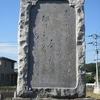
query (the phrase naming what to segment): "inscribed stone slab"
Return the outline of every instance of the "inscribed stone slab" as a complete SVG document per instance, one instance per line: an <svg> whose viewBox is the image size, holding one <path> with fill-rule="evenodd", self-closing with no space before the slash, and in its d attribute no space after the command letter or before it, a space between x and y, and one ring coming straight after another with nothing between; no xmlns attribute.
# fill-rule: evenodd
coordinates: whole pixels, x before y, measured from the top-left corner
<svg viewBox="0 0 100 100"><path fill-rule="evenodd" d="M69 4L65 1L38 1L36 5L31 8L30 17L30 24L29 45L29 66L28 83L30 87L61 87L66 88L64 87L70 88L74 88L76 85L76 42L75 21L75 9L69 6Z"/></svg>
<svg viewBox="0 0 100 100"><path fill-rule="evenodd" d="M19 26L19 31L18 38L19 46L18 51L19 55L18 60L18 78L17 91L17 95L20 97L25 97L42 98L46 98L50 97L55 98L69 98L84 97L85 95L85 66L84 68L85 62L85 52L84 31L84 8L83 10L84 4L84 0L22 0L21 3L21 10Z"/></svg>

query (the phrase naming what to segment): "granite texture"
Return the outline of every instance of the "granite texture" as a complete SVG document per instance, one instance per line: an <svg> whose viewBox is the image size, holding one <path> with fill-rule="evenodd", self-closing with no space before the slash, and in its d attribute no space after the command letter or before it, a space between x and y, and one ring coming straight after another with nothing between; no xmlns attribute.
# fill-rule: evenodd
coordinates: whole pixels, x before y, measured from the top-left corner
<svg viewBox="0 0 100 100"><path fill-rule="evenodd" d="M8 98L4 100L60 100L58 99L51 99L47 98L41 99L34 99L30 98L32 99L27 98L21 99L23 98L14 98L10 99L12 98ZM98 100L95 98L76 98L74 99L59 99L62 100Z"/></svg>
<svg viewBox="0 0 100 100"><path fill-rule="evenodd" d="M55 28L58 29L58 35L53 28L53 27L50 26L51 29L49 29L50 21L48 24L49 16L51 19L52 15L44 16L40 13L38 12L44 11L48 11L46 10L42 10L46 7L40 6L43 8L39 8L35 5L39 6L39 4L43 1L45 5L46 4L51 1L46 1L40 0L41 1L35 0L22 0L21 4L20 15L19 29L18 38L18 55L19 53L18 60L18 74L17 93L18 97L23 97L44 98L67 98L84 97L85 95L86 88L85 83L85 50L84 33L85 29L84 24L84 0L63 0L59 1L59 0L52 1L56 3L57 4L53 6L53 8L62 1L62 6L63 4L64 8L60 5L60 9L59 7L57 10L59 14L59 10L62 11L60 14L64 14L66 8L68 11L66 10L67 14L69 11L68 17L69 15L69 19L64 17L64 15L60 15L59 17L52 17L56 19L52 22ZM48 69L48 64L51 69L50 70L58 72L59 75L53 73L49 74ZM47 27L49 32L51 32L50 35L48 34L42 34L43 32ZM64 21L67 22L67 20L71 20L73 21L69 23L71 24L67 23L67 25L65 29L65 25ZM40 16L42 16L43 24L39 23ZM45 39L45 42L44 42L40 40L44 40L42 36L47 36L48 39ZM60 68L64 68L62 73L60 74L59 70L57 70ZM39 66L38 69L34 65L38 64L39 62ZM41 34L37 34L37 31L41 32ZM47 14L51 14L51 9L50 12L46 13ZM37 76L35 78L35 75L39 75L37 74L41 74L37 77ZM40 68L45 68L41 70L39 70L39 69ZM54 46L58 46L56 48L52 47ZM45 61L43 57L47 57L49 58L45 58ZM53 30L56 34L52 33ZM36 73L34 74L35 70L37 70ZM50 8L49 4L47 8ZM68 24L70 28L67 28ZM55 77L61 77L60 79ZM70 10L73 9L71 12L68 10ZM71 29L68 31L64 31L66 30ZM42 27L42 26L46 28L40 28ZM66 81L69 79L71 81ZM51 81L50 84L49 83L48 85L49 81ZM68 40L67 44L65 41L67 41ZM59 19L57 22L57 18ZM72 19L76 19L75 21ZM46 49L44 49L45 47L46 45ZM54 82L56 79L56 83ZM34 7L36 10L35 12ZM53 58L56 57L57 59ZM65 6L66 4L67 8ZM71 14L72 11L73 14ZM65 38L68 37L68 39ZM70 61L67 60L69 60L70 57ZM60 23L59 20L61 21ZM37 26L39 27L34 27ZM59 41L61 42L56 42ZM64 52L63 50L64 47ZM69 56L68 54L69 51ZM58 57L56 56L59 55ZM68 57L65 56L67 55ZM31 68L33 67L34 69ZM44 71L43 73L41 72ZM57 68L58 65L58 69Z"/></svg>
<svg viewBox="0 0 100 100"><path fill-rule="evenodd" d="M30 13L30 20L29 27L30 25L29 32L29 54L28 52L29 60L28 62L29 64L28 72L29 71L28 77L28 81L29 87L33 87L31 88L38 87L43 87L58 88L56 87L63 88L72 88L76 87L76 66L72 66L75 65L76 65L76 45L75 22L76 24L75 17L75 9L69 6L69 4L65 1L38 1L36 5L31 8Z"/></svg>

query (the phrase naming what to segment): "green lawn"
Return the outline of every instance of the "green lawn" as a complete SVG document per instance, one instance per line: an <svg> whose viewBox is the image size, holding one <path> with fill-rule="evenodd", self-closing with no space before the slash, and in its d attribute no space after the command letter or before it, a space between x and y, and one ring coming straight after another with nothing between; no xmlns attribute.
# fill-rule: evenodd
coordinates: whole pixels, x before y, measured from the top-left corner
<svg viewBox="0 0 100 100"><path fill-rule="evenodd" d="M3 86L1 87L0 88L15 88L15 86Z"/></svg>
<svg viewBox="0 0 100 100"><path fill-rule="evenodd" d="M98 99L100 99L100 94L95 94L92 92L87 92L86 95L86 97L92 97Z"/></svg>

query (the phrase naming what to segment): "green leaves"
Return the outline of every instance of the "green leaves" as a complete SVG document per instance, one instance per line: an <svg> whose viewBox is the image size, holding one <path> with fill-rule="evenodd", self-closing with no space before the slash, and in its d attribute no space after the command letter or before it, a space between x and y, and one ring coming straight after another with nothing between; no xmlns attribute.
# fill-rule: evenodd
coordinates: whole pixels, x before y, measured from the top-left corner
<svg viewBox="0 0 100 100"><path fill-rule="evenodd" d="M89 75L86 75L86 81L87 83L93 83L94 82L93 80L95 79L93 77L95 77L96 76L96 63L89 63L89 64L86 64L86 72L92 72L92 76ZM100 82L100 64L98 63L98 74L99 75L98 78L99 78L99 82ZM93 78L93 79L92 79Z"/></svg>
<svg viewBox="0 0 100 100"><path fill-rule="evenodd" d="M89 75L86 75L86 83L94 83L95 81L93 77Z"/></svg>

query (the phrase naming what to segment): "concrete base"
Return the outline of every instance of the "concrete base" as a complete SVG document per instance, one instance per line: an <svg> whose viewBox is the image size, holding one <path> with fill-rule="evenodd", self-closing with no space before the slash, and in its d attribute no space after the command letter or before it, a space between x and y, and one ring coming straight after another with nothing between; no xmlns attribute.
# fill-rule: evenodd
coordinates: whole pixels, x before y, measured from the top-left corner
<svg viewBox="0 0 100 100"><path fill-rule="evenodd" d="M98 94L100 94L100 88L94 87L94 89L93 93Z"/></svg>
<svg viewBox="0 0 100 100"><path fill-rule="evenodd" d="M60 100L58 99L46 98L42 98L38 99L40 98L35 99L29 98L14 98L10 99L12 98L8 98L4 100ZM62 100L98 100L95 98L75 98L73 99L59 99Z"/></svg>

